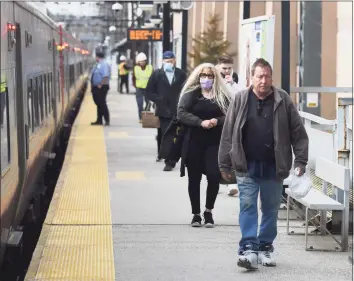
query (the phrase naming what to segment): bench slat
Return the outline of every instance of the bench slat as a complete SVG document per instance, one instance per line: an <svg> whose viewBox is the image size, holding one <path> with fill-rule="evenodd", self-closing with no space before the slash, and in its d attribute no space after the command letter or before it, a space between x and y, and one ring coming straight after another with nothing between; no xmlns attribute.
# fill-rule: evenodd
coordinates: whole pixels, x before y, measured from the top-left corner
<svg viewBox="0 0 354 281"><path fill-rule="evenodd" d="M314 210L342 210L344 209L344 205L329 197L320 191L316 190L318 189L311 188L308 194L304 197L300 199L294 199L302 204L307 207ZM286 188L285 191L289 196L293 197L289 188Z"/></svg>
<svg viewBox="0 0 354 281"><path fill-rule="evenodd" d="M329 160L322 157L320 157L316 159L316 173L315 171L316 176L344 191L349 191L349 183L348 181L350 177L350 170L347 168L339 164Z"/></svg>

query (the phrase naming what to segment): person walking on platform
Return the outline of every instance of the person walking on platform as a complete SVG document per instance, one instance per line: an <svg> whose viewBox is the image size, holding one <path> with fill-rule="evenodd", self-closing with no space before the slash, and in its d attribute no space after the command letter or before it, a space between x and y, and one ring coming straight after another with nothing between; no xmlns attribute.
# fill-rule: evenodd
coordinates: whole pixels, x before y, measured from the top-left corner
<svg viewBox="0 0 354 281"><path fill-rule="evenodd" d="M107 94L109 90L109 85L111 73L110 65L104 60L104 53L98 50L96 52L96 61L97 63L93 69L92 73L91 78L92 91L93 99L97 107L97 117L96 121L91 123L91 125L103 125L102 117L104 117L106 126L110 126L110 119L108 107L106 101Z"/></svg>
<svg viewBox="0 0 354 281"><path fill-rule="evenodd" d="M231 94L234 95L240 90L242 89L238 83L238 77L237 73L233 71L233 65L234 63L233 58L227 55L223 55L218 58L218 63L216 67L218 68L224 81L228 87ZM233 188L231 187L228 192L227 194L230 196L234 196L238 194L238 190L237 188Z"/></svg>
<svg viewBox="0 0 354 281"><path fill-rule="evenodd" d="M185 85L182 91L180 100L178 105L177 114L178 121L187 128L183 142L181 155L182 159L181 164L181 176L184 176L184 166L187 166L188 176L188 188L192 211L193 216L191 224L194 227L200 227L202 220L200 214L200 186L202 174L205 174L208 182L204 215L204 222L206 227L214 227L214 222L212 213L218 192L221 176L218 165L218 153L221 135L226 112L231 98L226 85L216 67L208 63L200 65L192 72Z"/></svg>
<svg viewBox="0 0 354 281"><path fill-rule="evenodd" d="M233 94L243 89L242 85L239 83L239 79L237 73L233 71L233 66L234 62L233 58L227 55L223 55L218 58L217 68L219 69L219 70L224 81L228 87L230 92Z"/></svg>
<svg viewBox="0 0 354 281"><path fill-rule="evenodd" d="M175 66L176 62L174 53L170 51L163 52L163 67L154 71L149 80L146 90L146 95L148 99L155 103L156 107L155 115L159 117L160 123L160 127L158 130L157 143L158 141L158 152L159 150L162 138L169 125L177 111L177 106L180 94L184 83L186 79L186 74L180 69ZM165 164L164 171L172 171L177 162L171 160L165 159ZM157 162L160 158L158 154Z"/></svg>
<svg viewBox="0 0 354 281"><path fill-rule="evenodd" d="M223 177L227 181L231 176L232 169L236 169L236 176L239 190L240 206L239 219L242 237L239 243L239 251L238 266L248 269L256 269L258 262L266 266L275 266L273 242L277 235L277 217L282 198L283 180L288 177L292 164L292 147L295 154L294 167L300 169L299 177L304 174L308 159L308 137L300 116L288 93L272 85L272 67L265 59L257 59L251 69L252 86L236 94L228 110L223 129L219 152L219 167ZM261 203L262 217L259 233L257 237L258 223L258 209L257 204L259 191Z"/></svg>
<svg viewBox="0 0 354 281"><path fill-rule="evenodd" d="M119 79L120 81L119 86L119 90L118 88L119 93L123 94L123 85L125 85L127 95L128 93L129 95L129 68L127 64L126 57L122 55L121 57L120 55L120 61L121 61L119 65Z"/></svg>
<svg viewBox="0 0 354 281"><path fill-rule="evenodd" d="M145 99L145 103L148 104L148 100L146 96L146 89L148 81L151 75L152 75L153 69L152 65L147 65L147 58L145 54L143 53L139 53L136 58L137 65L134 67L133 76L133 84L136 89L136 99L138 108L138 112L139 122L141 123L142 118L142 114L144 102L144 97Z"/></svg>

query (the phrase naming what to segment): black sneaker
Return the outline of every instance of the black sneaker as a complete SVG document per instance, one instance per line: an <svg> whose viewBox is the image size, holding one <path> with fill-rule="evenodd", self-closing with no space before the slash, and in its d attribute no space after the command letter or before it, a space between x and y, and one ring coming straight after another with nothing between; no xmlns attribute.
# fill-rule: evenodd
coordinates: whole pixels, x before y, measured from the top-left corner
<svg viewBox="0 0 354 281"><path fill-rule="evenodd" d="M164 171L172 171L174 167L168 164L166 164L163 170Z"/></svg>
<svg viewBox="0 0 354 281"><path fill-rule="evenodd" d="M204 212L204 221L205 227L209 228L213 228L214 226L214 222L213 217L211 212Z"/></svg>
<svg viewBox="0 0 354 281"><path fill-rule="evenodd" d="M201 224L202 220L200 215L194 215L192 220L191 225L193 227L201 227Z"/></svg>

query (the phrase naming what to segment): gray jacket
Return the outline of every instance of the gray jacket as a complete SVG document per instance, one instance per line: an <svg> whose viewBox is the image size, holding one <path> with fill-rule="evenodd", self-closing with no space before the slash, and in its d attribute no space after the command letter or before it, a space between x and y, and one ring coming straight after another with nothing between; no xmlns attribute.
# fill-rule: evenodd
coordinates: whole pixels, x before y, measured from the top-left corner
<svg viewBox="0 0 354 281"><path fill-rule="evenodd" d="M295 155L294 166L304 168L305 170L308 160L308 137L300 116L289 95L283 90L272 86L274 94L274 113L273 124L276 166L277 176L282 179L287 178L292 167L292 147ZM219 167L221 172L230 172L235 168L237 176L244 176L247 172L247 162L242 144L242 128L245 123L247 115L247 110L248 94L251 88L249 88L237 93L229 107L225 120L219 150Z"/></svg>

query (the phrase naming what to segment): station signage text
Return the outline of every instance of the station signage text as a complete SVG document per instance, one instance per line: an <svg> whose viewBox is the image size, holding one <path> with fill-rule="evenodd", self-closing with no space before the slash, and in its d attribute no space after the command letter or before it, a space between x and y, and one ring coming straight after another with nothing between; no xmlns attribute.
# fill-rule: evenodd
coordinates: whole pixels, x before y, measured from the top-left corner
<svg viewBox="0 0 354 281"><path fill-rule="evenodd" d="M162 41L163 35L162 31L159 29L146 29L143 28L139 29L128 29L128 35L127 37L128 41Z"/></svg>

